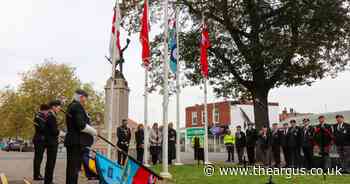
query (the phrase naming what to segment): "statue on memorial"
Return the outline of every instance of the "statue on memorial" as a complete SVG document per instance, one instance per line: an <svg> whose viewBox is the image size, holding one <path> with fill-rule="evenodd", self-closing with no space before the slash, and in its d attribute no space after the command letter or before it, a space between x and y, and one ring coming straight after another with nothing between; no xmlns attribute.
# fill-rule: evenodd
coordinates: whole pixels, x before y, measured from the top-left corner
<svg viewBox="0 0 350 184"><path fill-rule="evenodd" d="M125 47L122 49L121 50L120 56L121 56L119 61L117 61L115 68L116 72L115 70L115 78L121 78L125 80L123 73L123 67L124 59L123 54L124 52L128 47L131 41L129 38L127 38ZM108 61L112 64L113 64L112 59L106 56L105 56ZM118 68L118 64L119 66L119 71Z"/></svg>

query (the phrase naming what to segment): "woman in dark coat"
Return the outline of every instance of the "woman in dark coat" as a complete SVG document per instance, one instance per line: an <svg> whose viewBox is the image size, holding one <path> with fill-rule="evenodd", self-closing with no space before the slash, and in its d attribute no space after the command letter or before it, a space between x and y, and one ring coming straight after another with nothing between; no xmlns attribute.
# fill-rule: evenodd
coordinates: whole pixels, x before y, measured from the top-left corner
<svg viewBox="0 0 350 184"><path fill-rule="evenodd" d="M172 159L173 161L176 157L176 130L173 129L173 123L169 123L168 128L168 162L171 166L172 162Z"/></svg>
<svg viewBox="0 0 350 184"><path fill-rule="evenodd" d="M142 124L139 124L137 128L137 131L135 133L136 146L137 154L137 160L142 163L143 163L144 147L144 128Z"/></svg>

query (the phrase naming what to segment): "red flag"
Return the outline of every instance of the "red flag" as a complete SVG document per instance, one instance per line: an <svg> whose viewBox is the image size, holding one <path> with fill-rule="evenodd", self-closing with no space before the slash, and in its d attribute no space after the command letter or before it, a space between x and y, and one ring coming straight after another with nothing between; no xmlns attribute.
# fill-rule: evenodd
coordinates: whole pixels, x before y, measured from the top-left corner
<svg viewBox="0 0 350 184"><path fill-rule="evenodd" d="M143 64L147 67L150 61L150 55L149 36L149 31L148 10L148 4L147 0L144 1L144 5L143 14L141 20L141 28L140 37L140 41L142 45L142 56Z"/></svg>
<svg viewBox="0 0 350 184"><path fill-rule="evenodd" d="M112 59L112 56L114 53L115 52L116 59L117 61L120 60L120 54L121 50L120 41L120 15L119 8L118 10L115 6L114 11L112 23L112 30L110 42L110 56ZM114 43L116 43L116 48L114 44ZM115 40L116 42L113 41Z"/></svg>
<svg viewBox="0 0 350 184"><path fill-rule="evenodd" d="M210 46L209 35L207 26L204 22L203 25L202 30L201 47L201 59L200 57L201 63L201 69L202 75L206 78L208 78L208 63L207 54L207 50Z"/></svg>

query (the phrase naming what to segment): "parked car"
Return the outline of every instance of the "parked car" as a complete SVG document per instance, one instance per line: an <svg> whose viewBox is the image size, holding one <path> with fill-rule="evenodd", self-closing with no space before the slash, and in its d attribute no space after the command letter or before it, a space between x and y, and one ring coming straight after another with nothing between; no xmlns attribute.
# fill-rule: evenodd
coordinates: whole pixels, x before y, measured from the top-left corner
<svg viewBox="0 0 350 184"><path fill-rule="evenodd" d="M11 142L7 143L7 144L3 149L3 150L8 152L11 151L21 151L21 147L22 147L20 142L14 141L15 142Z"/></svg>

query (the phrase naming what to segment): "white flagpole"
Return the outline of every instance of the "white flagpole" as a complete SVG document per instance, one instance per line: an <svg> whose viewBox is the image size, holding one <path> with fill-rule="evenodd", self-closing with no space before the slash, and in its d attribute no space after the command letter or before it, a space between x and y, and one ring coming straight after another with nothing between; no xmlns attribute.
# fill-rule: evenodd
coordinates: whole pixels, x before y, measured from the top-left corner
<svg viewBox="0 0 350 184"><path fill-rule="evenodd" d="M204 148L204 160L205 164L208 164L209 163L208 156L208 122L207 105L207 78L204 78L204 111L205 125L204 129L205 127Z"/></svg>
<svg viewBox="0 0 350 184"><path fill-rule="evenodd" d="M204 145L204 160L205 164L209 164L208 153L208 121L207 104L207 78L208 77L204 76L204 110L205 126ZM205 22L204 14L203 13L202 20L202 26L204 26Z"/></svg>
<svg viewBox="0 0 350 184"><path fill-rule="evenodd" d="M181 154L180 148L181 150L180 139L180 67L179 50L180 45L179 44L179 18L178 20L179 12L180 12L179 5L176 5L176 10L175 14L176 18L175 17L176 25L176 43L177 49L176 47L177 61L176 80L176 134L177 132L176 139L176 161L175 165L183 165L183 163L181 163L181 159L180 152Z"/></svg>
<svg viewBox="0 0 350 184"><path fill-rule="evenodd" d="M145 83L144 100L144 126L145 124L144 131L144 165L148 167L149 166L148 161L148 152L149 138L148 121L148 68L149 67L145 66Z"/></svg>
<svg viewBox="0 0 350 184"><path fill-rule="evenodd" d="M117 45L116 47L117 39L116 41L117 37L118 21L119 20L115 20L115 29L113 41L112 62L112 75L111 79L112 79L111 83L110 102L109 114L108 131L108 140L113 143L112 139L113 121L114 115L113 117L114 99L114 89L115 77L116 59L116 51ZM110 159L112 159L112 149L111 145L108 144L107 151L107 157ZM115 6L116 10L116 19L118 18L119 19L121 17L117 16L119 12L119 5L118 0L116 0Z"/></svg>
<svg viewBox="0 0 350 184"><path fill-rule="evenodd" d="M144 98L144 126L145 124L144 131L144 153L143 157L144 165L148 167L151 166L148 164L149 152L148 154L149 141L149 137L148 120L148 66L145 66L145 81ZM149 3L148 0L147 1L147 8L149 8ZM147 16L149 16L149 9L147 11ZM149 17L147 17L147 20L149 20ZM148 59L151 60L151 57Z"/></svg>
<svg viewBox="0 0 350 184"><path fill-rule="evenodd" d="M172 177L170 173L168 171L168 102L169 98L168 85L169 63L168 58L168 26L169 28L168 21L168 0L164 0L164 42L163 69L163 82L164 80L163 89L163 133L162 160L162 171L160 175L165 178L170 178Z"/></svg>

